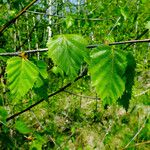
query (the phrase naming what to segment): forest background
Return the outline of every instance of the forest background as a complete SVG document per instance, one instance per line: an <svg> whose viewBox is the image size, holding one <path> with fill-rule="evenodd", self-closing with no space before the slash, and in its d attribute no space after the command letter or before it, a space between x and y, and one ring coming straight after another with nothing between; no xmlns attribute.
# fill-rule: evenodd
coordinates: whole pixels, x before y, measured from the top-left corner
<svg viewBox="0 0 150 150"><path fill-rule="evenodd" d="M150 102L149 98L150 76L149 68L150 60L150 5L149 0L46 0L0 0L0 149L4 150L15 149L35 149L39 150L44 149L85 150L98 149L129 149L133 150L137 149L149 150L150 139L149 106Z"/></svg>

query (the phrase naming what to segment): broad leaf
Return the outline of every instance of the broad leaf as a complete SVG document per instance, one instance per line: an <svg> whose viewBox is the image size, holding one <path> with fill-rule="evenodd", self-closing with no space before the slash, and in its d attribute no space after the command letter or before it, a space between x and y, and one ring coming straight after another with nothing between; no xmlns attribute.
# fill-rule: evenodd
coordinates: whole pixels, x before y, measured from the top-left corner
<svg viewBox="0 0 150 150"><path fill-rule="evenodd" d="M132 93L132 88L134 84L134 80L135 72L136 63L133 55L131 54L133 53L128 52L127 57L126 55L127 61L127 65L126 70L124 76L126 80L125 89L125 90L121 98L118 99L119 104L123 106L126 110L127 112L129 105L129 100L131 99Z"/></svg>
<svg viewBox="0 0 150 150"><path fill-rule="evenodd" d="M73 35L60 35L56 36L49 41L48 44L48 55L54 62L54 64L61 68L65 73L71 77L72 77L76 76L85 58L87 59L88 55L88 53L86 47L86 43L85 39L81 36L80 35L76 35L72 34Z"/></svg>
<svg viewBox="0 0 150 150"><path fill-rule="evenodd" d="M119 50L114 50L107 46L101 46L101 47L94 49L91 54L91 59L90 70L93 87L94 85L98 94L103 101L103 104L110 104L116 101L123 93L125 89L125 82L123 78L126 66L126 58L123 52L117 51Z"/></svg>
<svg viewBox="0 0 150 150"><path fill-rule="evenodd" d="M33 86L37 78L39 73L38 72L38 68L31 62L27 59L26 59L19 57L12 57L14 58L10 58L7 62L7 67L6 69L8 82L9 84L9 88L11 92L11 93L14 97L18 99L25 95Z"/></svg>

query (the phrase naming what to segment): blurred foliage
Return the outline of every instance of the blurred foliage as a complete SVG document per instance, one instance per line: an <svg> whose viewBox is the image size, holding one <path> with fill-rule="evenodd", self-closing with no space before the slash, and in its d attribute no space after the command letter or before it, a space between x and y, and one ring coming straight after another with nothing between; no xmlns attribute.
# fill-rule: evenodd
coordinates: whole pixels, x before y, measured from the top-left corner
<svg viewBox="0 0 150 150"><path fill-rule="evenodd" d="M6 62L11 57L4 57L0 56L0 124L0 149L4 150L15 149L23 150L26 149L36 150L44 149L83 150L99 149L101 150L110 149L149 150L150 136L150 122L149 118L150 106L150 73L149 69L150 59L150 47L149 43L141 43L132 45L125 50L133 54L136 61L136 65L133 92L124 94L129 94L130 102L128 102L128 113L119 105L113 105L102 108L102 101L98 99L95 89L91 85L91 81L89 75L74 83L65 91L48 99L48 94L54 92L70 81L65 75L59 66L55 66L51 58L48 58L46 53L40 53L29 54L28 58L38 66L40 74L40 79L34 88L20 101L10 98L10 92L7 86L6 73ZM56 0L51 7L53 16L49 17L49 2L44 0L39 0L14 23L7 28L0 37L0 52L11 52L35 49L41 48L45 48L48 40L48 28L52 29L52 36L60 34L82 34L89 44L103 44L108 42L123 41L137 38L145 29L149 30L142 38L145 39L150 38L150 32L149 26L150 18L150 14L149 10L150 6L149 0L135 0L131 1L115 0L84 0L69 0ZM1 27L11 19L17 15L21 10L31 2L30 0L0 0L0 25ZM14 119L8 122L6 121L7 117L28 107L44 97L44 102ZM135 65L129 57L128 63L129 67L127 72L134 71L130 64ZM113 46L114 49L120 50L124 49L126 45ZM130 84L125 85L125 88L130 89L131 80ZM81 73L85 65L83 62L83 67L78 71ZM125 95L125 99L129 100ZM129 79L133 77L129 76Z"/></svg>

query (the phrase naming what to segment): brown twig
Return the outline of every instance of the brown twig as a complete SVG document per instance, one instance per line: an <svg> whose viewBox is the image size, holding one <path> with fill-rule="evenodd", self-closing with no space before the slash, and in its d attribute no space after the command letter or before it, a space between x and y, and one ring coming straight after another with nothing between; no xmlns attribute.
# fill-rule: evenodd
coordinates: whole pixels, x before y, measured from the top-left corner
<svg viewBox="0 0 150 150"><path fill-rule="evenodd" d="M97 97L86 96L77 94L66 90L63 91L72 95L74 95L80 97L91 99L96 100L94 99L99 100L101 99Z"/></svg>
<svg viewBox="0 0 150 150"><path fill-rule="evenodd" d="M0 53L0 56L17 56L23 52L19 51L17 52L12 52L4 53ZM28 54L29 53L43 52L49 51L48 50L48 48L45 48L36 50L31 50L23 51Z"/></svg>
<svg viewBox="0 0 150 150"><path fill-rule="evenodd" d="M148 114L144 121L144 122L140 128L133 137L127 144L124 149L127 149L131 143L139 134L145 126L146 123L149 117L149 114Z"/></svg>
<svg viewBox="0 0 150 150"><path fill-rule="evenodd" d="M109 46L114 45L127 44L131 43L129 44L137 43L150 42L150 39L144 39L142 40L132 40L128 41L116 42L108 44L111 45Z"/></svg>
<svg viewBox="0 0 150 150"><path fill-rule="evenodd" d="M130 44L128 43L132 44L137 43L150 42L150 39L145 39L141 40L134 40L128 41L116 42L108 44L110 46L115 45L126 44ZM44 52L48 51L48 48L42 48L44 49L33 50L29 50L23 51L26 53L33 53L40 52ZM0 53L0 56L16 56L20 54L22 52L10 52L6 53ZM103 44L96 44L94 45L88 45L87 48L95 48Z"/></svg>
<svg viewBox="0 0 150 150"><path fill-rule="evenodd" d="M96 21L108 20L112 20L112 18L74 18L72 19L79 20L83 20ZM67 18L64 16L56 15L52 14L52 15L44 13L44 12L30 11L27 10L26 12L37 14L50 16L54 17L63 18Z"/></svg>
<svg viewBox="0 0 150 150"><path fill-rule="evenodd" d="M1 33L10 25L16 21L16 19L18 19L22 14L26 12L26 10L30 8L37 0L33 0L33 1L20 11L14 18L9 21L4 25L1 27L0 31L0 35L3 35Z"/></svg>
<svg viewBox="0 0 150 150"><path fill-rule="evenodd" d="M71 82L60 88L60 89L49 95L48 94L48 98L52 97L60 93L61 92L62 92L67 88L72 85L72 84L80 79L86 75L87 75L87 68L85 68L80 76L77 77L74 81L75 82ZM16 113L13 115L7 118L6 121L12 120L13 119L27 111L31 109L44 101L46 100L44 98L35 103L31 105L25 109L17 113ZM0 125L1 126L2 126L1 122Z"/></svg>
<svg viewBox="0 0 150 150"><path fill-rule="evenodd" d="M139 34L135 40L138 40L139 39L149 31L149 29L144 30L140 35ZM128 45L124 48L122 49L125 50L126 49L134 43L129 43L129 45Z"/></svg>
<svg viewBox="0 0 150 150"><path fill-rule="evenodd" d="M150 144L150 139L149 141L145 141L140 143L137 143L126 148L120 149L123 150L133 147L139 146L145 144Z"/></svg>

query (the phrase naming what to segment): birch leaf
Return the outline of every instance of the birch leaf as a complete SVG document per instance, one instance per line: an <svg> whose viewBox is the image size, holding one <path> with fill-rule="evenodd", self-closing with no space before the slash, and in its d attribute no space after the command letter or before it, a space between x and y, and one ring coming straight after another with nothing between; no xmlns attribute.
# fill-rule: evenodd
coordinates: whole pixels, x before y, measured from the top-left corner
<svg viewBox="0 0 150 150"><path fill-rule="evenodd" d="M96 88L96 90L103 102L103 104L110 104L116 102L116 101L123 93L125 89L125 81L123 78L126 66L126 58L123 52L119 52L121 51L111 49L109 46L101 46L101 47L94 49L91 54L91 58L90 71L92 83Z"/></svg>
<svg viewBox="0 0 150 150"><path fill-rule="evenodd" d="M87 43L86 42L86 41L82 36L73 34L63 35L54 36L56 37L50 39L47 45L48 45L48 56L53 60L54 64L62 69L65 73L67 75L71 77L73 77L77 75L80 68L85 59L89 58L88 57L88 52L86 48Z"/></svg>
<svg viewBox="0 0 150 150"><path fill-rule="evenodd" d="M7 62L7 66L6 70L7 76L9 87L11 94L15 97L13 98L19 99L27 94L27 93L33 86L38 76L39 72L38 73L38 68L31 62L27 59L19 57L12 57L14 58L10 58Z"/></svg>

